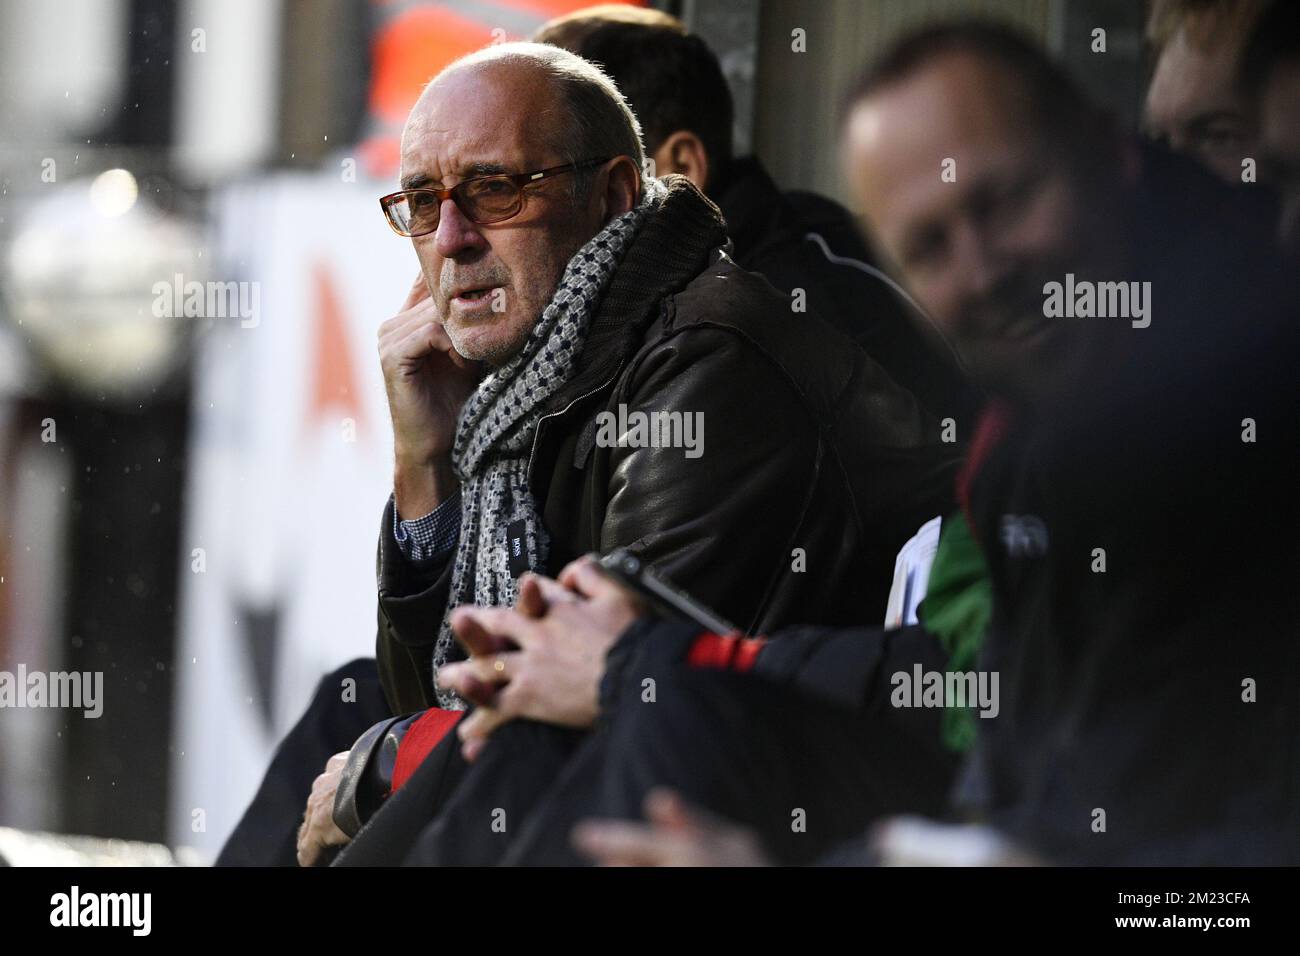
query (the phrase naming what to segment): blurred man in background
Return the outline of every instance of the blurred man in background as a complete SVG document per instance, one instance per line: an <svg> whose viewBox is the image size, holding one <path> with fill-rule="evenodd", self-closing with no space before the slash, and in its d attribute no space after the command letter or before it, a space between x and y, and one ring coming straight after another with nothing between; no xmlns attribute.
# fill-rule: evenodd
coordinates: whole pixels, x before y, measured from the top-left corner
<svg viewBox="0 0 1300 956"><path fill-rule="evenodd" d="M1146 126L1151 135L1176 150L1194 156L1228 183L1242 183L1242 159L1256 156L1259 130L1259 105L1242 83L1243 53L1261 12L1269 5L1269 0L1154 0L1148 22L1147 35L1156 62L1146 98Z"/></svg>
<svg viewBox="0 0 1300 956"><path fill-rule="evenodd" d="M1263 126L1261 69L1270 55L1251 39L1268 35L1272 44L1286 44L1285 34L1263 24L1294 4L1272 0L1157 0L1152 4L1146 34L1155 63L1145 102L1145 129L1154 140L1193 158L1226 183L1238 187L1231 199L1241 220L1253 219L1262 234L1277 233L1284 236L1290 228L1277 191L1287 189L1286 165L1269 154L1277 151L1262 140ZM1285 22L1275 25L1285 32Z"/></svg>
<svg viewBox="0 0 1300 956"><path fill-rule="evenodd" d="M941 27L902 42L860 82L847 129L849 166L879 240L918 296L1000 401L986 412L959 490L993 576L994 610L980 667L1001 674L1002 708L997 720L981 721L957 804L1055 861L1112 863L1297 862L1295 789L1296 699L1287 690L1300 676L1300 653L1288 635L1296 615L1294 538L1269 529L1294 526L1297 407L1291 380L1297 355L1296 284L1238 197L1161 148L1137 148L1091 111L1052 102L1052 65L1037 48L992 29ZM1131 309L1062 312L1051 305L1052 290L1071 277L1147 290L1144 318ZM956 190L925 182L925 169L944 155L957 158ZM1253 429L1265 417L1277 431L1261 442ZM1266 699L1251 690L1257 680L1279 693Z"/></svg>

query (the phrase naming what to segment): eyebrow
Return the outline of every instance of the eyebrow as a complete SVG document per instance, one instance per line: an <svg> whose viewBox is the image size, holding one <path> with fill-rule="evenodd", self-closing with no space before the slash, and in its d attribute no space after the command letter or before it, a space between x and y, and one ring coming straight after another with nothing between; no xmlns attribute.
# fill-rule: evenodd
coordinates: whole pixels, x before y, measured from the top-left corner
<svg viewBox="0 0 1300 956"><path fill-rule="evenodd" d="M460 177L462 180L481 176L502 174L507 172L507 168L503 164L495 162L477 162L465 167ZM433 178L424 173L417 173L401 178L401 189L412 189L423 188L438 184Z"/></svg>

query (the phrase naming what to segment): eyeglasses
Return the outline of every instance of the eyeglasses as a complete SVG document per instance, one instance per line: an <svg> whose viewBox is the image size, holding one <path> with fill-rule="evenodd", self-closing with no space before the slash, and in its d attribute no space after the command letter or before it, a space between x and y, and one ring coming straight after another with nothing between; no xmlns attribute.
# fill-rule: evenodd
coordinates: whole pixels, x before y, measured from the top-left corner
<svg viewBox="0 0 1300 956"><path fill-rule="evenodd" d="M521 174L495 174L466 179L450 188L418 188L402 190L380 198L381 206L392 229L402 237L418 237L434 232L439 226L441 205L448 198L452 199L461 213L476 224L491 224L509 220L523 209L526 188L548 178L600 165L609 159L594 159Z"/></svg>

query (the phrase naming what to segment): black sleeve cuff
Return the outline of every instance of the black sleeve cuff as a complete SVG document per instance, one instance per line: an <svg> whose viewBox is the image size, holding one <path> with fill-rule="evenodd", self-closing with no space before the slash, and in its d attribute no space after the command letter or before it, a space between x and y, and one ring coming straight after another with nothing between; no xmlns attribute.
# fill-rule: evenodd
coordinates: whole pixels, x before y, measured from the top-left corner
<svg viewBox="0 0 1300 956"><path fill-rule="evenodd" d="M350 837L354 837L391 791L393 769L399 744L405 733L422 712L390 718L375 724L362 734L351 748L336 791L332 814L335 824Z"/></svg>
<svg viewBox="0 0 1300 956"><path fill-rule="evenodd" d="M391 496L384 510L380 533L377 561L377 583L381 599L388 597L398 598L415 597L429 590L451 566L455 553L455 549L421 560L411 560L405 557L394 535L395 507Z"/></svg>
<svg viewBox="0 0 1300 956"><path fill-rule="evenodd" d="M698 625L648 616L636 619L623 633L607 653L605 671L600 684L598 699L599 710L602 719L613 713L622 697L629 692L635 693L643 669L638 663L648 666L684 662L696 638L703 632Z"/></svg>

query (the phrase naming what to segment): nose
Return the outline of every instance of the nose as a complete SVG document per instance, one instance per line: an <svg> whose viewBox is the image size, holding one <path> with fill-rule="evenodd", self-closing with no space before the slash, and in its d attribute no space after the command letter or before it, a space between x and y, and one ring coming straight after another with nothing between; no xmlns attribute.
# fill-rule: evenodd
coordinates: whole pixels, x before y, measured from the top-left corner
<svg viewBox="0 0 1300 956"><path fill-rule="evenodd" d="M963 288L967 296L974 299L987 295L999 282L1006 270L997 251L997 239L968 219L964 219L954 230L952 238L954 263Z"/></svg>
<svg viewBox="0 0 1300 956"><path fill-rule="evenodd" d="M435 250L440 257L453 259L470 251L476 251L487 247L487 243L477 226L464 215L452 199L448 198L442 202L439 215L439 224L434 234Z"/></svg>
<svg viewBox="0 0 1300 956"><path fill-rule="evenodd" d="M1193 143L1190 137L1186 135L1182 128L1175 126L1166 131L1163 137L1163 141L1172 151L1181 153L1189 151L1192 147Z"/></svg>

